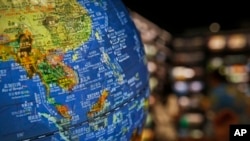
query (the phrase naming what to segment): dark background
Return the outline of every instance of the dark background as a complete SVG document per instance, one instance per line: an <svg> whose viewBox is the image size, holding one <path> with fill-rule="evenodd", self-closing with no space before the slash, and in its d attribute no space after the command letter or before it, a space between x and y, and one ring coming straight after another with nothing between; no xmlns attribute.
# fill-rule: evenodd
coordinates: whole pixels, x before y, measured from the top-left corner
<svg viewBox="0 0 250 141"><path fill-rule="evenodd" d="M180 35L186 32L191 30L198 29L208 30L210 23L216 22L220 24L220 31L225 31L239 29L249 29L250 25L250 6L247 2L236 0L238 1L211 1L213 0L208 1L204 0L197 1L173 0L175 1L157 0L122 0L127 7L143 16L157 25L162 28L174 35Z"/></svg>

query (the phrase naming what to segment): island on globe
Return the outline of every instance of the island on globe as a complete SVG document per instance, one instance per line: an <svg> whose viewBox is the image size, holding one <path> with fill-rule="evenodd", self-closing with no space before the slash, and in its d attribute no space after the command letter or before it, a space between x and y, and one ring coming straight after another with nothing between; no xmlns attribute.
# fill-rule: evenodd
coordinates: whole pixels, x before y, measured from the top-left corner
<svg viewBox="0 0 250 141"><path fill-rule="evenodd" d="M149 94L148 79L148 73L146 65L146 59L142 42L133 22L130 18L128 11L120 0L0 0L0 141L30 141L34 140L41 141L125 141L132 140L141 134L147 113L147 100Z"/></svg>

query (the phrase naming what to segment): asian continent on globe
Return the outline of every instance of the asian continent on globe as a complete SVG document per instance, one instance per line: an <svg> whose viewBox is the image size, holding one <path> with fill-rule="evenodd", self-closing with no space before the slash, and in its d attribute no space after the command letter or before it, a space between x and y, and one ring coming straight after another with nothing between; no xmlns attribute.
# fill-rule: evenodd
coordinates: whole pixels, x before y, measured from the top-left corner
<svg viewBox="0 0 250 141"><path fill-rule="evenodd" d="M149 94L147 62L143 48L143 45L138 32L130 18L128 11L120 0L0 0L0 141L29 141L33 140L48 141L128 141L141 134L147 111L147 100Z"/></svg>

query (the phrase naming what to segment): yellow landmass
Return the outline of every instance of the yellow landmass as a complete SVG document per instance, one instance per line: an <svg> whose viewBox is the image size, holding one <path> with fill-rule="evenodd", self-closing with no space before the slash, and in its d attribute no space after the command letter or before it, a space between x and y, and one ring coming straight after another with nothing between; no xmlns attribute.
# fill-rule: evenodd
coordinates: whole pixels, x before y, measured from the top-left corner
<svg viewBox="0 0 250 141"><path fill-rule="evenodd" d="M46 89L46 95L47 99L50 99L50 89L49 85L52 83L57 83L62 88L68 90L72 90L74 86L78 84L78 78L74 70L62 62L63 57L56 55L54 50L61 50L63 55L68 51L76 49L89 39L92 29L92 21L86 9L75 0L28 0L0 0L0 61L8 61L9 59L13 59L25 69L30 79L35 74L39 75ZM60 114L65 118L69 118L70 116L67 111L67 107L55 105ZM62 68L63 72L55 73L51 73L48 71L54 71L54 68ZM49 69L44 71L42 67L43 67ZM57 76L62 74L66 76ZM55 104L55 102L51 102L50 104Z"/></svg>
<svg viewBox="0 0 250 141"><path fill-rule="evenodd" d="M91 21L90 17L85 9L79 4L74 0L63 0L59 2L55 0L49 1L43 1L43 3L39 3L35 0L31 0L31 4L29 5L22 6L22 2L27 2L23 0L16 1L2 0L0 6L5 5L8 9L0 9L1 13L0 20L0 37L2 36L6 37L4 39L0 38L0 44L5 44L13 41L18 40L20 34L27 30L31 32L33 40L32 47L37 48L44 50L55 48L60 48L66 51L70 49L75 49L81 44L88 40L91 33Z"/></svg>

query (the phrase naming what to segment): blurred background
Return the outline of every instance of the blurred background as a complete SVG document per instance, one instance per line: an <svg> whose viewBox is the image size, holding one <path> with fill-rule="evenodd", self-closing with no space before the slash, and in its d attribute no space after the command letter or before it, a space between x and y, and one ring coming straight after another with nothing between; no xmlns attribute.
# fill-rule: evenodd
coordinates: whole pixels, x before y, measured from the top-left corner
<svg viewBox="0 0 250 141"><path fill-rule="evenodd" d="M157 0L152 1L132 0L123 0L130 11L133 20L141 35L148 61L148 69L150 73L150 80L151 94L149 100L149 111L142 137L142 141L229 141L229 124L250 124L250 85L249 81L250 67L250 15L248 11L247 4L233 2L219 3L215 1L203 1L194 3L181 1L169 2Z"/></svg>

